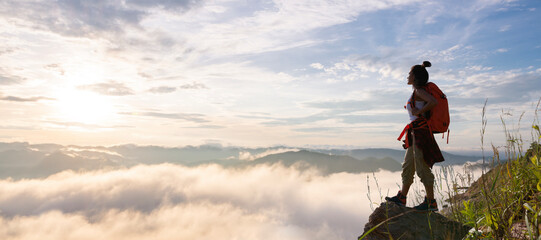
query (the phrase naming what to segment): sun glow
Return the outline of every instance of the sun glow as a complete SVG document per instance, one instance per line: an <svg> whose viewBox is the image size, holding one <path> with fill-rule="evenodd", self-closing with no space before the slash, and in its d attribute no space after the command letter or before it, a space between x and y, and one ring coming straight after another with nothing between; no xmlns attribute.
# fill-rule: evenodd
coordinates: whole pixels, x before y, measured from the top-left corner
<svg viewBox="0 0 541 240"><path fill-rule="evenodd" d="M58 116L62 121L89 124L108 124L113 120L114 112L114 108L111 102L106 96L102 96L95 93L76 90L69 91L63 91L56 96L58 101L57 106Z"/></svg>

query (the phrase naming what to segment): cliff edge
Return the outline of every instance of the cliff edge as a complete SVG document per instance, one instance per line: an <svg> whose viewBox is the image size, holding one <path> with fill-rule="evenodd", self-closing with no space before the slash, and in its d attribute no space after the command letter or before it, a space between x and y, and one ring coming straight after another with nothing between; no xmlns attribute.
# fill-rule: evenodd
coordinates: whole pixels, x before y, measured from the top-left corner
<svg viewBox="0 0 541 240"><path fill-rule="evenodd" d="M369 216L369 220L364 227L364 233L358 238L365 240L382 240L395 239L410 240L408 239L422 240L426 239L433 240L461 239L466 236L470 228L459 223L448 219L442 215L436 212L423 212L417 211L412 208L400 206L394 203L384 202Z"/></svg>

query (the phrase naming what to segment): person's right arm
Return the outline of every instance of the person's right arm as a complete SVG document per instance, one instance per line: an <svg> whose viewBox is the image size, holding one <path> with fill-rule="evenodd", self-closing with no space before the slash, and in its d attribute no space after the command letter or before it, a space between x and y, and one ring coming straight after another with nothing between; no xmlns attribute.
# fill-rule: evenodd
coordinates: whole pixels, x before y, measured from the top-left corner
<svg viewBox="0 0 541 240"><path fill-rule="evenodd" d="M423 89L420 88L415 90L415 96L425 102L426 102L425 106L422 107L424 108L418 109L416 108L412 109L412 114L416 116L420 116L425 113L429 111L437 105L437 100L430 94Z"/></svg>

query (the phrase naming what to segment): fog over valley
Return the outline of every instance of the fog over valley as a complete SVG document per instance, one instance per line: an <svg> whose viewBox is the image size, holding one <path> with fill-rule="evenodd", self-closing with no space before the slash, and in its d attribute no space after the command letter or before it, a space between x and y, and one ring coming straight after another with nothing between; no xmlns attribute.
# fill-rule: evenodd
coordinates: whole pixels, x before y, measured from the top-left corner
<svg viewBox="0 0 541 240"><path fill-rule="evenodd" d="M358 236L372 209L383 201L383 197L395 193L400 183L400 163L393 158L393 153L403 151L387 149L329 150L301 149L281 147L256 149L210 146L171 148L129 145L106 147L61 146L52 144L2 143L0 147L2 179L0 183L0 223L4 227L0 234L1 239L97 239L206 239L210 238L235 239L351 239ZM461 164L443 168L438 166L433 169L436 175L446 176L450 179L475 178L480 175L480 168L468 163L466 168ZM438 189L439 200L443 206L448 185L443 181ZM417 181L413 188L419 193L422 188ZM384 152L388 155L374 156L370 154ZM466 160L476 157L462 157Z"/></svg>

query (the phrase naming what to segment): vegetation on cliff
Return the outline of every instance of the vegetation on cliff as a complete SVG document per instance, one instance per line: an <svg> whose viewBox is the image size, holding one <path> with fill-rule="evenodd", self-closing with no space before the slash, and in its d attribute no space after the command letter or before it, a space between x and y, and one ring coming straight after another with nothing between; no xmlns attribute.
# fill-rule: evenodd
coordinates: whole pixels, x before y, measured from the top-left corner
<svg viewBox="0 0 541 240"><path fill-rule="evenodd" d="M540 231L541 217L541 163L540 152L541 146L537 143L532 143L526 154L505 162L501 162L473 183L466 192L453 196L449 199L450 205L446 215L450 218L472 227L467 239L541 239Z"/></svg>
<svg viewBox="0 0 541 240"><path fill-rule="evenodd" d="M502 119L507 142L506 146L492 148L494 154L491 160L492 168L484 174L463 193L459 193L460 189L454 187L449 196L449 206L445 214L450 218L472 227L466 239L541 239L541 146L539 142L541 135L536 108L536 116L532 128L532 140L529 148L526 152L522 151L524 143L519 133L509 131ZM481 136L482 142L486 123L483 110L483 122Z"/></svg>

